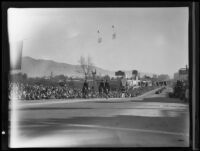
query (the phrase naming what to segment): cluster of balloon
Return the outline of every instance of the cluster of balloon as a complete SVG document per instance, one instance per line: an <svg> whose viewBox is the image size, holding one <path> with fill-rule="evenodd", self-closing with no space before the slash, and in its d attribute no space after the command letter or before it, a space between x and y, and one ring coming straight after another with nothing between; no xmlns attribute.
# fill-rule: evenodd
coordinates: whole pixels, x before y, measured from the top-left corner
<svg viewBox="0 0 200 151"><path fill-rule="evenodd" d="M100 37L100 33L98 29L98 43L101 43L102 41L102 37Z"/></svg>
<svg viewBox="0 0 200 151"><path fill-rule="evenodd" d="M114 25L112 25L113 32L112 37L112 39L115 39L116 38L116 34L114 29Z"/></svg>
<svg viewBox="0 0 200 151"><path fill-rule="evenodd" d="M100 31L99 30L97 31L98 35L98 43L101 43L102 41L102 37L100 35ZM113 32L112 37L112 39L116 39L116 33L114 27L114 25L112 25Z"/></svg>

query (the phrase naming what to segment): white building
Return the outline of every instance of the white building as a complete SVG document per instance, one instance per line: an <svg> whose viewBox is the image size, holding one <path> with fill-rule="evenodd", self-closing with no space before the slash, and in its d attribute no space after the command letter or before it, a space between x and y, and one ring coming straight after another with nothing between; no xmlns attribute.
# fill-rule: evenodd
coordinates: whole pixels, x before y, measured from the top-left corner
<svg viewBox="0 0 200 151"><path fill-rule="evenodd" d="M188 69L186 68L181 68L178 72L174 73L174 80L185 80L183 81L188 80Z"/></svg>

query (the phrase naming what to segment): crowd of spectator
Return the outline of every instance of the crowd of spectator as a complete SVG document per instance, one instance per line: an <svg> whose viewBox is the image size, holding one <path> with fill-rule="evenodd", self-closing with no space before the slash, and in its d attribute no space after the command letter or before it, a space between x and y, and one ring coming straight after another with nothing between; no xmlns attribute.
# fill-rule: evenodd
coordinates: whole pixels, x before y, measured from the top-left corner
<svg viewBox="0 0 200 151"><path fill-rule="evenodd" d="M30 84L14 83L10 83L9 88L10 86L9 90L10 98L12 98L14 97L18 99L25 100L31 100L50 99L59 99L76 98L81 98L82 96L81 90L76 88L70 88L66 86L47 86L40 84L41 85L34 84Z"/></svg>
<svg viewBox="0 0 200 151"><path fill-rule="evenodd" d="M35 100L54 99L66 99L79 98L83 98L83 96L82 89L77 88L73 88L66 85L62 86L50 86L39 84L41 85L36 84L20 83L14 82L10 82L9 85L9 97L10 99L29 100ZM124 97L134 97L142 94L153 89L155 89L156 86L149 86L147 87L139 87L132 89L127 90L124 92L123 92L119 89L118 89L114 91L109 91L108 97L111 98L118 98L123 97L122 93L123 95L124 93ZM95 91L90 88L89 89L88 94L88 98L100 98L103 96L97 91L99 90Z"/></svg>

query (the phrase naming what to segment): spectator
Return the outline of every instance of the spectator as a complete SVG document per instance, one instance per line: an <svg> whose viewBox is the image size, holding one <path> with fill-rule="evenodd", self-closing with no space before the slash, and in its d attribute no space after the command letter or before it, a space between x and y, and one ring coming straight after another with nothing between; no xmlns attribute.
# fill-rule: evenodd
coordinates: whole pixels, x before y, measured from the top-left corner
<svg viewBox="0 0 200 151"><path fill-rule="evenodd" d="M104 82L102 79L99 85L99 93L100 97L103 97L103 92L105 88L103 87L105 87Z"/></svg>
<svg viewBox="0 0 200 151"><path fill-rule="evenodd" d="M83 88L82 90L78 88L73 88L66 85L64 86L52 86L54 85L49 86L34 84L12 82L11 82L9 84L9 98L11 99L16 98L14 99L30 100L49 99L54 99L52 98L60 99L79 98L85 97L83 92ZM93 98L101 98L103 95L103 93L109 94L110 99L111 98L117 98L121 97L122 91L123 93L122 89L116 90L118 89L115 89L111 90L110 85L107 80L104 84L103 80L102 80L99 85L99 92L95 91L93 87L92 86L91 91L89 91L88 84L86 80L83 85L87 91L87 95L92 97ZM147 87L141 87L129 89L126 92L124 87L124 89L126 98L127 97L135 97L155 88L157 86L149 86Z"/></svg>
<svg viewBox="0 0 200 151"><path fill-rule="evenodd" d="M104 85L104 92L106 96L106 98L108 98L110 90L110 86L108 80L106 78L106 81Z"/></svg>
<svg viewBox="0 0 200 151"><path fill-rule="evenodd" d="M89 86L88 88L88 83L86 79L83 85L82 91L84 99L85 98L89 97L88 96L88 90Z"/></svg>

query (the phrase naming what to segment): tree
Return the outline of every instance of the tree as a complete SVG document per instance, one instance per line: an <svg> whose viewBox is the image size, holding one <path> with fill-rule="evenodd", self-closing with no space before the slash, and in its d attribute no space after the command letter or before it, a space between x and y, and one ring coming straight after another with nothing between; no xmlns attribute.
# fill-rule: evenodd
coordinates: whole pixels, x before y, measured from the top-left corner
<svg viewBox="0 0 200 151"><path fill-rule="evenodd" d="M91 76L91 74L93 69L93 65L91 57L87 56L89 57L86 58L82 56L81 55L79 62L81 67L81 71L77 71L83 73L85 77L85 79L86 79Z"/></svg>

